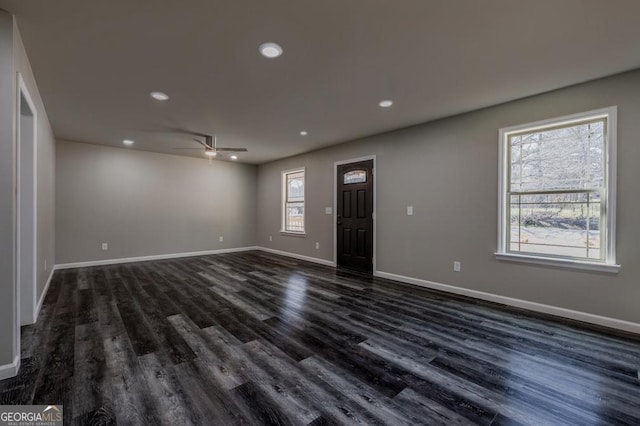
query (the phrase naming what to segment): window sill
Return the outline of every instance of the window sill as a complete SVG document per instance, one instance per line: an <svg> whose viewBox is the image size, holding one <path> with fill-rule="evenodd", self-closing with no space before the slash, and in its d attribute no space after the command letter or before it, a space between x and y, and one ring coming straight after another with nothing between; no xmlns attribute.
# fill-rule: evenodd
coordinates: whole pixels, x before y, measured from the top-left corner
<svg viewBox="0 0 640 426"><path fill-rule="evenodd" d="M614 274L619 272L622 265L570 260L546 257L542 257L509 253L495 253L496 258L499 260L546 265L556 267L610 273Z"/></svg>
<svg viewBox="0 0 640 426"><path fill-rule="evenodd" d="M280 234L284 236L304 237L306 237L306 232L302 232L286 231L280 231Z"/></svg>

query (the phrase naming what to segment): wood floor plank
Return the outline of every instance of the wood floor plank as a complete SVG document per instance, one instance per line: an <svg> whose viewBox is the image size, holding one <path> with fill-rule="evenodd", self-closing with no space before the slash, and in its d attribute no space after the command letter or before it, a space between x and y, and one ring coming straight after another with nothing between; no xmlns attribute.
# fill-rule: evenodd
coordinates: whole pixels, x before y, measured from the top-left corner
<svg viewBox="0 0 640 426"><path fill-rule="evenodd" d="M209 344L206 332L208 329L203 330L188 321L180 315L176 315L169 319L178 332L184 339L204 365L208 370L211 377L225 389L232 389L248 381L241 372L241 368L234 368L238 361L225 357L225 353L216 349L218 344ZM223 342L222 345L229 345L222 338L213 343ZM241 343L237 341L237 346Z"/></svg>
<svg viewBox="0 0 640 426"><path fill-rule="evenodd" d="M424 424L424 412L404 410L403 406L398 405L395 399L384 395L361 381L345 375L335 369L332 364L319 357L311 357L300 362L300 367L305 374L321 386L335 401L324 402L323 407L329 413L323 413L323 418L331 418L341 423L411 425L418 424Z"/></svg>
<svg viewBox="0 0 640 426"><path fill-rule="evenodd" d="M73 410L74 416L85 416L93 411L98 407L102 407L111 400L111 393L104 374L107 370L103 341L99 332L97 323L94 322L76 326L75 347L74 359L82 361L74 362L73 381Z"/></svg>
<svg viewBox="0 0 640 426"><path fill-rule="evenodd" d="M164 364L170 362L174 364L178 364L195 358L196 356L179 334L177 333L159 307L154 304L148 303L149 295L145 290L153 285L148 282L144 290L138 278L132 272L129 267L123 267L122 270L127 272L127 280L124 284L136 305L141 310L158 347L157 353L158 357Z"/></svg>
<svg viewBox="0 0 640 426"><path fill-rule="evenodd" d="M207 369L198 358L172 367L177 381L185 393L185 398L189 403L191 415L197 420L193 423L200 425L206 424L219 425L249 424L250 412L238 402L237 396L231 391L226 391L207 375Z"/></svg>
<svg viewBox="0 0 640 426"><path fill-rule="evenodd" d="M139 366L137 357L126 335L120 335L104 340L105 357L107 368L107 379L112 396L112 405L117 425L136 425L161 424L157 409L150 398L150 391Z"/></svg>
<svg viewBox="0 0 640 426"><path fill-rule="evenodd" d="M65 425L175 425L228 424L321 425L350 424L373 425L503 425L640 424L640 336L431 290L263 252L243 252L55 271L37 323L22 329L21 367L17 376L0 382L0 404L64 404Z"/></svg>
<svg viewBox="0 0 640 426"><path fill-rule="evenodd" d="M150 398L155 407L157 407L158 415L163 424L172 425L180 425L189 426L195 424L193 414L190 409L191 405L187 405L181 397L182 389L177 389L172 373L162 365L156 354L152 353L137 358L139 365L148 387L150 391Z"/></svg>

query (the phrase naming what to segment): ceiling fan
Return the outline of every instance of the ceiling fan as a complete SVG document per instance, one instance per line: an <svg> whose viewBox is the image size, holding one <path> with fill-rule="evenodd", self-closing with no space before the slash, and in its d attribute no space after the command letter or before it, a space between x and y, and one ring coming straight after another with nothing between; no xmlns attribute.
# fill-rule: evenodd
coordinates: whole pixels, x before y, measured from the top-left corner
<svg viewBox="0 0 640 426"><path fill-rule="evenodd" d="M218 137L202 133L190 131L185 131L183 132L197 137L204 138L204 142L203 140L196 138L192 139L203 146L197 148L189 147L185 147L173 148L179 150L192 150L196 149L201 150L204 148L205 154L211 158L223 156L222 155L223 152L245 152L249 151L245 148L221 147L217 147L217 138ZM233 156L230 158L235 159Z"/></svg>

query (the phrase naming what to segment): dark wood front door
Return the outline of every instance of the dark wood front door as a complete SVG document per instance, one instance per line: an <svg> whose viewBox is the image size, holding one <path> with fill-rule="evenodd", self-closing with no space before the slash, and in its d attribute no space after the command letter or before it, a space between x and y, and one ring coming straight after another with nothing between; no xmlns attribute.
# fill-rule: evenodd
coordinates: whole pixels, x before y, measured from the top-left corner
<svg viewBox="0 0 640 426"><path fill-rule="evenodd" d="M373 272L373 195L373 160L341 165L337 167L337 261L338 267L344 267L365 272Z"/></svg>

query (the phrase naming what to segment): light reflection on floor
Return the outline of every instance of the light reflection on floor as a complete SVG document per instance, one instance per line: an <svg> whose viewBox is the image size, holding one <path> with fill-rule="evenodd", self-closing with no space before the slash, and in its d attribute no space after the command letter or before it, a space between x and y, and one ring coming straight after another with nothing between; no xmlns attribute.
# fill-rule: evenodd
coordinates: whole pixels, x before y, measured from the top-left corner
<svg viewBox="0 0 640 426"><path fill-rule="evenodd" d="M508 350L502 353L508 364L508 372L512 372L514 381L508 380L504 385L518 390L527 388L526 381L542 383L548 390L544 395L549 396L548 392L557 393L558 399L568 398L576 406L583 406L588 407L582 415L592 414L594 424L602 424L606 423L605 419L600 419L600 414L602 407L602 394L607 392L606 387L601 385L601 377L574 365L569 361L565 361L560 358L549 359L515 350ZM510 411L509 406L516 410L521 406L523 401L519 398L513 399L506 398L501 400L500 409ZM560 375L558 370L564 370ZM531 393L531 388L526 390Z"/></svg>
<svg viewBox="0 0 640 426"><path fill-rule="evenodd" d="M294 273L289 278L286 284L286 289L284 305L283 309L280 312L281 316L289 320L299 320L300 314L305 307L306 301L308 282L307 277L296 273Z"/></svg>

